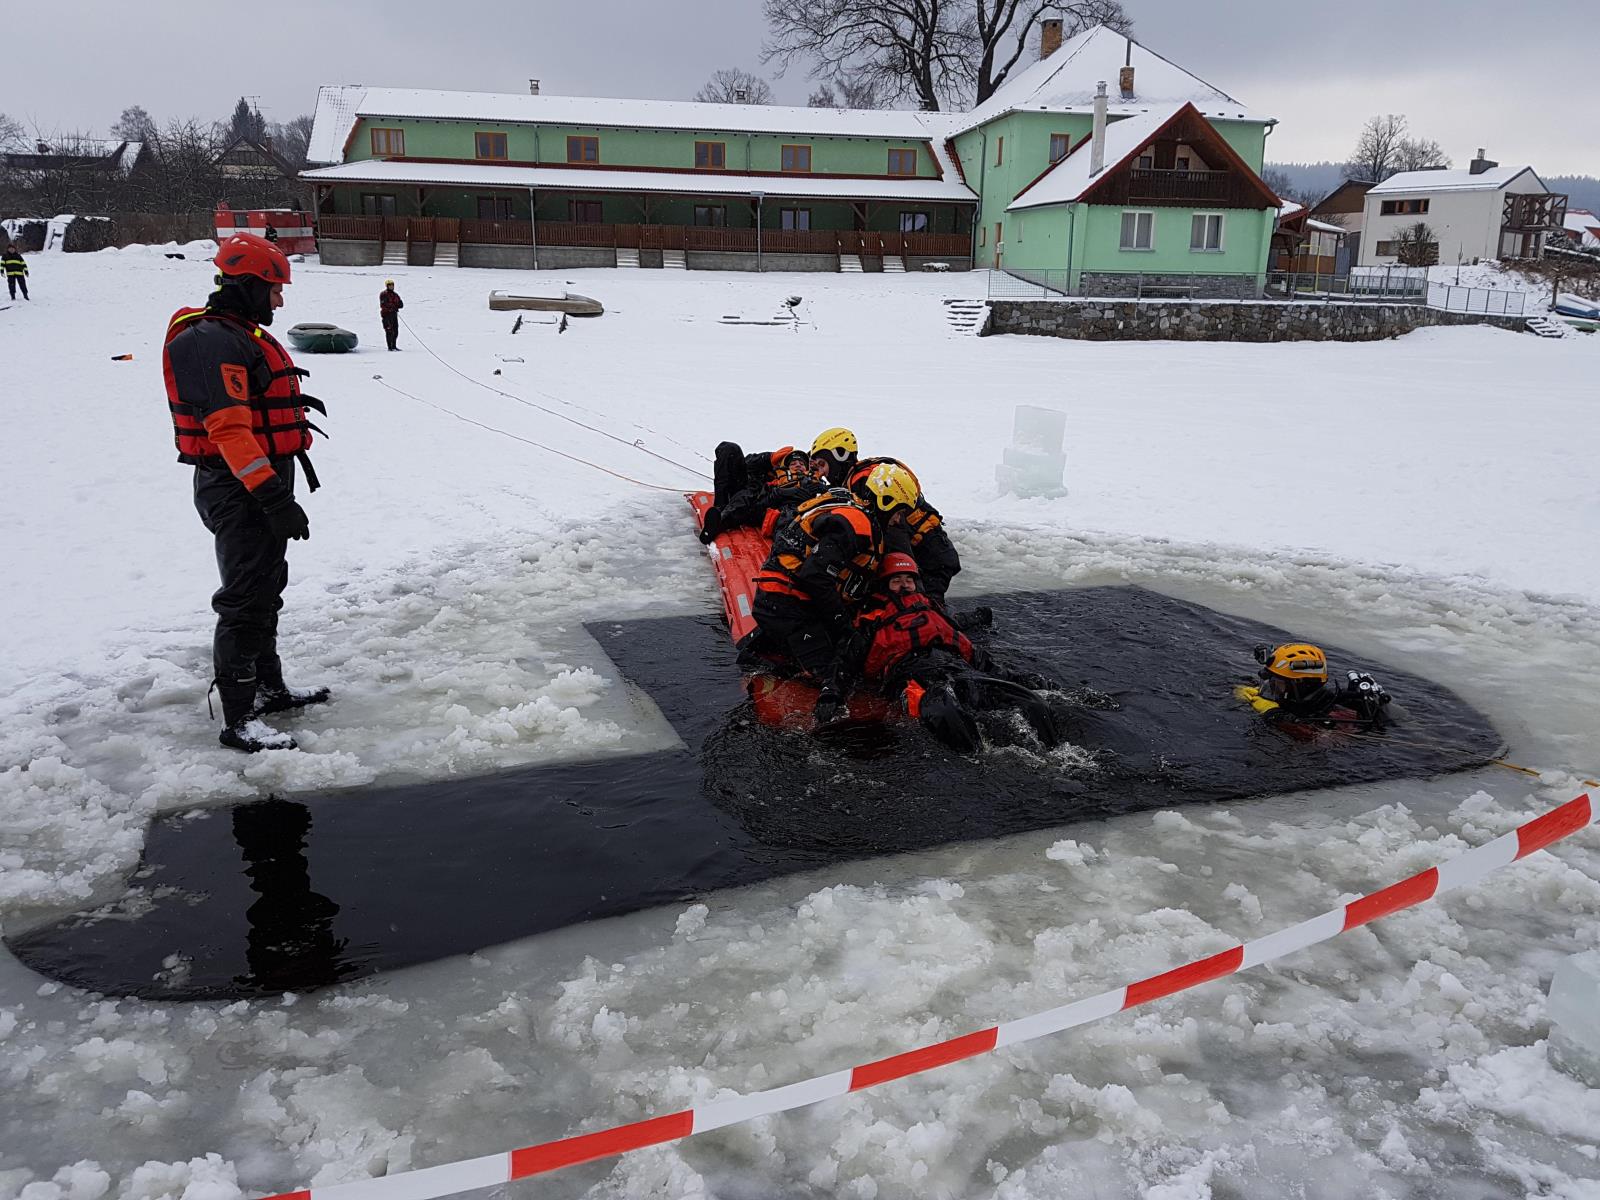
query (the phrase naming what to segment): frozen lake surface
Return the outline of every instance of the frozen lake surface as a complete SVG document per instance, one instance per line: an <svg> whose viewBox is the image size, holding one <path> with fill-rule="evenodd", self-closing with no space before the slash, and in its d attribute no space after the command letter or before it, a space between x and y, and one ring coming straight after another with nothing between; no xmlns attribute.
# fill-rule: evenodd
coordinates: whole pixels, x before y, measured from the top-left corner
<svg viewBox="0 0 1600 1200"><path fill-rule="evenodd" d="M132 251L42 259L31 278L37 300L0 315L20 445L0 600L12 633L0 670L0 927L8 932L121 891L154 815L186 806L657 751L677 743L660 711L613 672L585 622L716 612L717 598L680 497L722 437L763 449L850 423L865 447L910 461L957 534L964 593L1131 583L1294 632L1444 684L1488 717L1535 780L1500 769L1117 817L1080 833L1038 832L844 865L533 938L300 997L193 1005L105 999L48 983L0 955L0 1198L220 1200L452 1161L803 1078L1092 994L1302 919L1501 834L1596 778L1600 629L1594 339L1553 343L1485 330L1436 330L1373 345L1096 344L951 335L941 299L982 292L978 277L783 277L402 270L403 352L310 359L334 436L314 454L326 487L307 501L314 540L293 546L283 645L297 676L331 684L338 702L294 724L305 751L244 761L219 748L205 714L213 561L171 446L158 365L166 315L205 294L210 266ZM1592 1196L1600 1183L1600 1096L1546 1065L1543 991L1559 958L1600 944L1600 835L1594 829L1465 890L1286 960L1082 1029L807 1110L572 1170L533 1186L545 1196L1137 1197ZM1047 502L994 498L992 482L1017 402L1067 411L1068 497ZM298 266L284 321L325 320L374 334L381 273ZM569 280L608 312L563 334L484 309L486 291ZM806 327L722 326L722 312L764 310L799 292ZM670 490L652 491L455 419L452 412ZM86 430L114 452L85 458Z"/></svg>

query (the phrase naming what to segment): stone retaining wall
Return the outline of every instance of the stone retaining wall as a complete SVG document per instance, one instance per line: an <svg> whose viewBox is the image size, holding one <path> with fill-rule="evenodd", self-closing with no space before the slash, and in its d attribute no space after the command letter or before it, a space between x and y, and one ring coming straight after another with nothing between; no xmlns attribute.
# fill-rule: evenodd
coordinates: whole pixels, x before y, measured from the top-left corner
<svg viewBox="0 0 1600 1200"><path fill-rule="evenodd" d="M1260 300L1263 280L1258 276L1176 274L1166 275L1151 273L1137 276L1137 286L1144 289L1174 289L1165 293L1168 297L1203 299ZM1083 271L1079 281L1079 291L1084 297L1105 298L1126 298L1132 285L1128 273Z"/></svg>
<svg viewBox="0 0 1600 1200"><path fill-rule="evenodd" d="M1368 303L1334 303L1135 301L1072 300L1032 301L992 300L987 334L1024 334L1084 340L1150 340L1271 342L1313 340L1364 341L1391 338L1427 326L1486 324L1515 331L1524 330L1526 318L1444 312L1419 305Z"/></svg>

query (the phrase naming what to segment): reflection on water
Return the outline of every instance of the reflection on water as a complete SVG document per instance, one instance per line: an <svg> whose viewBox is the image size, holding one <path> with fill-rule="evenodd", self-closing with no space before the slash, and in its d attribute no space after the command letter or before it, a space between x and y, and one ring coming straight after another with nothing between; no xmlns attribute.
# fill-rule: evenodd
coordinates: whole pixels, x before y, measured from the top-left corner
<svg viewBox="0 0 1600 1200"><path fill-rule="evenodd" d="M94 991L166 999L217 998L300 990L461 953L556 928L848 860L1075 823L1137 810L1464 769L1497 754L1501 741L1480 715L1436 684L1329 647L1335 666L1373 671L1408 709L1403 736L1293 742L1269 732L1231 693L1253 670L1248 648L1285 632L1134 587L1013 594L987 598L997 617L992 649L1063 682L1055 704L1070 744L1047 755L1026 745L966 758L954 756L908 723L853 729L828 738L762 724L746 701L724 632L708 618L673 618L589 627L625 677L648 692L683 740L685 749L598 762L530 767L485 777L241 806L229 822L169 817L152 826L141 874L148 902L113 922L99 909L17 936L8 944L33 969Z"/></svg>
<svg viewBox="0 0 1600 1200"><path fill-rule="evenodd" d="M248 973L235 978L240 987L252 991L296 991L329 984L357 972L356 966L340 957L347 943L332 932L339 905L313 890L305 850L312 827L311 812L305 805L276 799L237 807L232 813L232 832L244 859L246 876L258 897L245 911Z"/></svg>

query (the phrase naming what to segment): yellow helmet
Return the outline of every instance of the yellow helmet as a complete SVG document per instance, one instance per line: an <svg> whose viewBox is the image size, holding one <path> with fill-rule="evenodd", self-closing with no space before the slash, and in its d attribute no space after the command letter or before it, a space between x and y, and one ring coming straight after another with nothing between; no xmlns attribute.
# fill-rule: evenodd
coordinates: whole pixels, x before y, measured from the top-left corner
<svg viewBox="0 0 1600 1200"><path fill-rule="evenodd" d="M824 431L815 438L810 453L812 457L828 455L840 463L853 460L858 455L858 443L855 434L846 427L834 427Z"/></svg>
<svg viewBox="0 0 1600 1200"><path fill-rule="evenodd" d="M1323 651L1314 645L1302 643L1291 643L1274 647L1261 658L1266 672L1288 680L1314 680L1320 683L1326 682L1328 675L1327 659Z"/></svg>
<svg viewBox="0 0 1600 1200"><path fill-rule="evenodd" d="M921 494L916 480L909 470L899 465L885 463L874 467L857 488L861 500L880 513L888 514L902 508L913 508Z"/></svg>

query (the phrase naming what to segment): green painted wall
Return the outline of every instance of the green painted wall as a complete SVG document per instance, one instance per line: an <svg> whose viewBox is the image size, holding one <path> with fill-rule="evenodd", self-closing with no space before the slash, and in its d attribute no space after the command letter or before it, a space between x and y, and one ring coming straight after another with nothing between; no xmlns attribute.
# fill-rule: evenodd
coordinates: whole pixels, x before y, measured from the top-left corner
<svg viewBox="0 0 1600 1200"><path fill-rule="evenodd" d="M781 148L787 144L812 146L812 174L886 175L888 171L888 150L917 149L917 178L937 178L938 169L927 144L886 139L810 137L708 131L690 132L641 129L605 129L559 126L499 125L448 121L360 120L346 162L372 159L370 128L403 129L406 158L474 159L476 132L499 132L507 134L507 157L511 161L565 163L567 136L598 137L600 164L693 169L696 141L721 141L724 145L727 170L781 171Z"/></svg>
<svg viewBox="0 0 1600 1200"><path fill-rule="evenodd" d="M1154 243L1151 251L1127 251L1120 249L1122 207L1091 205L1058 205L1011 214L1002 265L1023 270L1073 270L1075 287L1077 272L1092 271L1197 274L1262 274L1266 269L1275 214L1270 210L1211 210L1180 208L1141 210L1155 212ZM1219 252L1193 251L1190 247L1192 218L1196 212L1224 211L1223 249Z"/></svg>
<svg viewBox="0 0 1600 1200"><path fill-rule="evenodd" d="M1091 114L1029 113L1010 113L957 137L956 144L968 182L981 197L976 219L982 230L975 253L975 267L994 267L995 224L999 221L1006 246L1005 260L1016 266L1030 265L1038 255L1031 246L1023 255L1013 254L1015 213L1005 212L1011 201L1049 166L1051 135L1066 134L1074 145L1093 130ZM1213 121L1215 129L1254 170L1261 171L1264 161L1266 127L1263 122ZM1031 223L1023 232L1024 242L1035 232ZM1064 260L1066 246L1055 247Z"/></svg>

